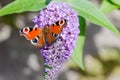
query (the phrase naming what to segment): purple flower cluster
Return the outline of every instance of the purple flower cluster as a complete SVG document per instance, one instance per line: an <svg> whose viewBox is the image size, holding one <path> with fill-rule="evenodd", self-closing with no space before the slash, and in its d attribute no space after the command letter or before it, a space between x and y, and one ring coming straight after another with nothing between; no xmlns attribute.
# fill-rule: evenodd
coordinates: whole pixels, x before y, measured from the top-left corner
<svg viewBox="0 0 120 80"><path fill-rule="evenodd" d="M47 7L45 9L41 10L39 14L37 14L39 15L34 17L33 22L34 22L36 27L44 28L46 25L50 25L55 23L56 22L60 20L64 20L63 19L67 20L67 24L66 27L63 28L63 30L60 35L57 39L52 45L48 46L47 45L40 49L41 54L42 53L44 59L45 71L44 69L45 73L44 78L46 80L52 80L57 77L60 72L61 68L63 63L70 58L75 47L76 41L80 32L78 27L79 25L79 20L77 14L68 4L61 2L56 3L52 1L47 5Z"/></svg>

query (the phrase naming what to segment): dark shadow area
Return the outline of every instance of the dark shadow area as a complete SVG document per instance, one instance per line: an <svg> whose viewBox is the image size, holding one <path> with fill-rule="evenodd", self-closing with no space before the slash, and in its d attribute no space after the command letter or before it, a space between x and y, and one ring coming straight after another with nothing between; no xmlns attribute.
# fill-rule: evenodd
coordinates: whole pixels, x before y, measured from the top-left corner
<svg viewBox="0 0 120 80"><path fill-rule="evenodd" d="M15 0L0 0L0 2L2 6L3 7L9 3Z"/></svg>
<svg viewBox="0 0 120 80"><path fill-rule="evenodd" d="M98 53L95 42L94 41L94 37L99 31L100 33L101 27L98 26L93 24L91 24L85 29L87 29L86 32L86 39L84 49L84 55L89 54L90 54L94 55L92 54L96 55Z"/></svg>

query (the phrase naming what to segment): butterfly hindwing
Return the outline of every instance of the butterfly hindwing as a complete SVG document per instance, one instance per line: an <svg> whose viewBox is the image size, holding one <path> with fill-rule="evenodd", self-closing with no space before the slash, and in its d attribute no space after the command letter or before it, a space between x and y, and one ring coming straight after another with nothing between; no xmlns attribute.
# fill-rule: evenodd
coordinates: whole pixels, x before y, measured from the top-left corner
<svg viewBox="0 0 120 80"><path fill-rule="evenodd" d="M45 45L44 34L40 35L39 35L32 39L31 42L34 46L39 47L43 47Z"/></svg>

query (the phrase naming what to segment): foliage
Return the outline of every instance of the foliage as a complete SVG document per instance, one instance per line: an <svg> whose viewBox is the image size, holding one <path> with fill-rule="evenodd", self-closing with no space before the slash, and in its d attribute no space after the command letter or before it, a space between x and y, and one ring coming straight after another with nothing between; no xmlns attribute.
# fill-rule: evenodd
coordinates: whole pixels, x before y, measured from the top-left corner
<svg viewBox="0 0 120 80"><path fill-rule="evenodd" d="M117 9L119 9L120 7L120 0L103 0L100 8L103 13L109 13L114 10Z"/></svg>
<svg viewBox="0 0 120 80"><path fill-rule="evenodd" d="M109 29L109 30L117 35L120 35L119 31L115 28L115 27L106 17L102 12L107 13L108 13L114 10L115 9L119 9L120 7L120 1L118 0L103 0L102 4L101 5L100 10L96 8L96 6L91 3L87 0L53 0L56 1L63 1L67 3L74 9L78 12L79 16L82 16L78 18L80 18L80 24L81 24L80 28L81 32L78 39L76 46L76 49L74 51L73 58L78 65L82 68L85 68L83 67L82 58L83 50L85 39L85 33L86 25L85 20L89 20L90 22L98 25L105 28ZM38 11L44 8L47 4L48 2L49 4L49 0L15 0L4 7L0 9L0 16L8 15L10 14L17 13L21 13L27 11Z"/></svg>

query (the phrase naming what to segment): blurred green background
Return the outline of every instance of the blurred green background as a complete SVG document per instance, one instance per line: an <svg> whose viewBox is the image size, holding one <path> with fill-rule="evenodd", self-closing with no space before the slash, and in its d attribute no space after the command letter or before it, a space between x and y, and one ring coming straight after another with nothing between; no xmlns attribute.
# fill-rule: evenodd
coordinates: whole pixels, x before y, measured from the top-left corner
<svg viewBox="0 0 120 80"><path fill-rule="evenodd" d="M32 21L33 17L39 13L37 12L23 12L25 13L18 14L14 14L1 17L0 18L0 80L41 80L41 76L43 71L43 60L40 53L38 48L36 48L28 41L24 38L19 35L19 29L28 26L32 27L34 25ZM85 70L81 70L75 63L72 59L65 63L59 76L57 80L120 80L120 38L109 31L108 30L93 24L87 23L86 38L84 50L84 62ZM116 10L106 15L113 23L120 31L120 11ZM13 1L14 0L0 0L0 7L2 7L9 3ZM93 3L98 7L100 6L101 2L101 0L88 0Z"/></svg>

